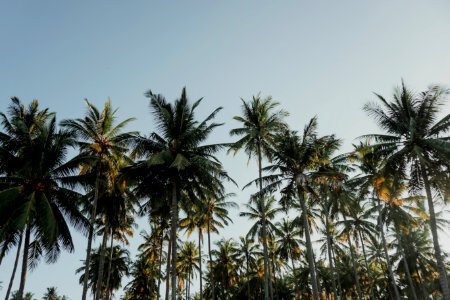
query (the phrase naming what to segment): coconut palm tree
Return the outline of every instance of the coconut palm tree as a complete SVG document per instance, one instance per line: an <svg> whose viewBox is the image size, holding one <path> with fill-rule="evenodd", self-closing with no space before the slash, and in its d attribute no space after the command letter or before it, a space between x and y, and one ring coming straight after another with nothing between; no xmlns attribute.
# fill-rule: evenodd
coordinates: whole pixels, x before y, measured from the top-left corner
<svg viewBox="0 0 450 300"><path fill-rule="evenodd" d="M263 249L267 249L263 253L267 252L267 256L269 254L268 249L268 237L272 237L274 232L276 229L275 225L271 222L275 217L276 214L280 211L280 207L275 207L276 201L273 196L270 197L259 197L254 201L249 204L246 204L247 211L238 214L242 217L246 217L251 220L255 220L255 223L249 230L246 237L255 239L255 237L262 241ZM264 263L264 268L268 269L263 271L266 277L266 273L271 274L270 269L271 268L270 264L266 264L266 259L263 255ZM269 278L269 285L270 290L273 284L271 278ZM268 263L270 261L267 259Z"/></svg>
<svg viewBox="0 0 450 300"><path fill-rule="evenodd" d="M83 182L88 188L92 194L90 198L92 201L90 215L90 225L86 255L85 272L82 295L82 300L86 300L89 273L91 249L95 223L97 215L97 205L99 197L112 185L108 181L110 175L118 170L118 166L126 159L124 155L128 150L129 143L136 133L132 132L122 132L127 125L134 119L130 118L118 123L116 121L116 117L117 109L113 109L109 98L105 103L101 112L86 99L84 99L88 109L84 118L63 120L60 125L75 132L78 139L79 157L86 157L89 159L84 159L81 172L80 177L85 177Z"/></svg>
<svg viewBox="0 0 450 300"><path fill-rule="evenodd" d="M272 100L270 96L263 99L259 95L253 96L252 100L247 102L242 99L242 116L235 116L234 119L242 124L242 127L234 129L230 131L230 136L243 136L230 146L229 152L236 153L243 148L247 155L249 160L256 154L257 158L259 179L259 189L262 190L262 160L264 155L270 159L276 133L287 128L287 125L283 122L283 118L289 114L282 110L276 110L279 104L278 102ZM264 264L265 300L269 300L269 276L268 267L269 265L267 248L264 248ZM263 223L263 239L266 239L265 226Z"/></svg>
<svg viewBox="0 0 450 300"><path fill-rule="evenodd" d="M412 190L425 189L428 205L430 220L430 227L432 234L436 260L438 265L440 286L445 300L450 300L450 291L447 279L446 271L439 243L434 204L432 194L432 189L438 181L441 169L450 167L450 143L448 135L450 128L450 113L438 120L439 107L443 105L448 91L438 86L432 86L426 91L417 95L408 89L402 81L402 87L396 90L390 102L380 95L376 95L381 103L369 103L364 106L364 110L375 119L377 123L386 133L382 134L368 134L364 138L375 140L377 144L382 146L382 149L389 150L385 162L385 168L387 172L400 174L405 173L407 169L411 170L409 183Z"/></svg>
<svg viewBox="0 0 450 300"><path fill-rule="evenodd" d="M160 198L162 193L171 196L171 230L172 248L171 259L172 299L177 300L177 273L176 266L177 254L176 239L178 228L178 211L181 192L186 193L193 200L195 195L203 195L204 187L216 187L215 190L218 194L223 193L222 179L230 180L218 159L214 155L227 145L221 144L204 145L207 139L214 129L221 125L211 121L222 108L217 108L204 120L200 122L196 120L196 108L201 104L201 99L191 105L188 100L185 87L183 89L181 95L173 104L166 101L164 97L148 91L146 95L150 100L150 105L155 121L158 132L154 132L148 137L139 137L135 139L136 147L133 154L137 157L141 157L145 159L136 163L132 171L139 174L139 188L158 195L152 195ZM156 187L149 190L148 187Z"/></svg>
<svg viewBox="0 0 450 300"><path fill-rule="evenodd" d="M78 230L86 229L87 222L79 210L80 195L72 190L62 183L65 177L75 173L77 164L70 161L66 163L66 157L70 147L75 145L72 132L56 129L56 120L53 116L39 131L36 135L21 148L20 153L12 153L16 170L12 175L7 173L0 178L4 185L4 189L0 193L0 240L9 232L25 232L21 281L19 289L19 297L23 296L27 271L29 263L34 261L29 261L30 250L38 251L37 256L44 255L48 263L55 262L60 254L61 247L69 251L73 251L74 247L68 225L69 222ZM30 240L34 236L34 243Z"/></svg>
<svg viewBox="0 0 450 300"><path fill-rule="evenodd" d="M191 278L193 278L196 272L200 270L199 263L199 252L194 242L188 242L183 243L183 244L178 255L177 267L179 276L186 280L186 288L185 286L186 294L186 300L190 300L190 288Z"/></svg>
<svg viewBox="0 0 450 300"><path fill-rule="evenodd" d="M106 247L106 259L104 262L105 266L109 264L109 260L110 256L108 252L113 251L112 260L112 267L111 273L110 284L108 289L112 290L108 294L112 295L112 291L116 290L120 288L123 277L129 275L129 265L130 263L128 250L124 249L117 245L112 249ZM99 248L93 251L90 262L92 265L89 269L90 271L88 275L88 282L92 292L94 300L96 296L97 287L99 284L99 276L98 272L100 261L100 255L101 249ZM83 261L83 266L77 269L76 274L81 273L79 280L79 284L84 284L84 280L85 261ZM102 287L104 288L106 286L104 281ZM102 278L102 280L106 281L106 278Z"/></svg>
<svg viewBox="0 0 450 300"><path fill-rule="evenodd" d="M282 187L281 192L285 199L298 199L302 213L302 220L305 234L307 249L307 254L313 291L314 300L319 300L319 293L317 283L309 222L307 217L308 207L307 201L311 201L318 197L314 189L314 185L319 181L332 176L335 176L340 173L331 170L327 170L326 161L329 161L334 151L338 149L340 142L333 136L317 137L317 119L313 118L304 129L303 136L299 137L296 132L289 131L287 130L278 136L276 142L273 154L273 164L264 169L273 173L262 178L262 180L266 185L260 193L265 193L272 192Z"/></svg>
<svg viewBox="0 0 450 300"><path fill-rule="evenodd" d="M257 244L254 243L254 239L246 237L240 237L238 249L239 249L239 260L245 263L245 274L247 286L247 295L246 295L248 299L253 299L250 287L251 273L255 272L257 268L257 262L256 258L257 252Z"/></svg>

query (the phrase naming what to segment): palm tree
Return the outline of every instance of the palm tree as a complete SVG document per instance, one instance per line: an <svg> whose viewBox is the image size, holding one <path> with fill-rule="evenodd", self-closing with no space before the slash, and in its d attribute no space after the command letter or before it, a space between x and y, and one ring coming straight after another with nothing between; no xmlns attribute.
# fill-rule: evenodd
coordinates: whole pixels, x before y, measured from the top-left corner
<svg viewBox="0 0 450 300"><path fill-rule="evenodd" d="M266 183L266 187L262 191L262 193L272 192L281 187L285 181L286 184L281 191L285 199L298 199L302 213L302 219L306 240L307 250L307 254L314 300L319 300L319 293L317 283L309 224L308 216L307 200L311 200L317 198L317 194L314 190L314 183L323 179L340 174L332 170L328 170L326 166L326 161L329 161L332 154L339 146L340 142L333 136L317 137L317 118L312 118L305 128L301 138L294 132L287 130L278 136L276 141L275 150L273 154L273 165L266 167L265 170L277 173L263 177L262 181Z"/></svg>
<svg viewBox="0 0 450 300"><path fill-rule="evenodd" d="M225 240L223 239L216 242L217 249L213 250L213 254L215 258L213 268L209 271L215 273L214 278L218 279L216 280L219 287L218 291L222 299L230 299L232 295L232 289L238 281L238 267L239 259L238 261L239 253L237 247L237 243L232 239Z"/></svg>
<svg viewBox="0 0 450 300"><path fill-rule="evenodd" d="M272 195L271 197L259 197L252 203L245 205L248 211L238 214L242 217L246 217L251 220L256 220L255 224L249 229L247 236L249 238L253 238L257 237L262 240L264 252L268 254L268 236L272 237L273 233L276 229L275 225L271 222L274 218L276 214L280 211L281 208L275 207L276 201ZM264 257L264 274L270 275L270 264L265 263L270 261ZM272 282L270 278L269 287L272 287Z"/></svg>
<svg viewBox="0 0 450 300"><path fill-rule="evenodd" d="M40 131L52 114L46 109L40 110L38 100L33 100L28 107L24 106L17 97L13 97L10 104L7 109L7 114L0 112L1 124L5 132L0 132L0 174L13 175L16 171L16 167L15 162L20 159L27 159L23 157L24 149ZM16 258L8 288L5 298L8 300L17 268L23 240L23 231L19 232L15 232L11 227L2 234L0 241L1 250L0 255L0 263L8 251L13 246L17 246ZM2 190L8 186L1 185Z"/></svg>
<svg viewBox="0 0 450 300"><path fill-rule="evenodd" d="M243 148L247 155L249 160L256 154L257 156L259 180L259 189L262 190L262 160L264 155L270 159L276 133L287 128L287 125L283 122L283 118L289 114L283 110L273 111L278 107L279 103L272 100L270 96L262 100L259 94L257 96L253 96L252 101L247 102L242 99L242 116L235 116L234 119L242 124L242 127L234 129L230 131L230 136L243 136L230 146L229 152L236 153ZM265 300L269 300L269 276L268 267L269 265L267 247L265 242L264 255L264 282ZM266 225L263 223L263 239L265 240Z"/></svg>
<svg viewBox="0 0 450 300"><path fill-rule="evenodd" d="M239 251L239 260L245 262L245 267L247 287L247 295L246 295L248 299L252 299L252 295L250 287L251 271L254 272L257 268L256 251L257 253L257 244L254 243L254 239L246 237L240 237L239 242L240 242L238 247Z"/></svg>
<svg viewBox="0 0 450 300"><path fill-rule="evenodd" d="M291 260L292 273L296 273L295 261L299 259L301 251L300 246L304 246L304 242L299 239L300 234L300 230L298 229L297 224L288 218L284 218L279 222L275 223L276 232L276 243L279 247L277 253L279 257L287 262ZM298 289L297 284L295 284L297 293L298 293Z"/></svg>
<svg viewBox="0 0 450 300"><path fill-rule="evenodd" d="M179 276L182 278L186 279L186 300L190 300L190 286L191 278L194 277L196 271L200 270L199 263L199 249L196 247L194 242L190 242L188 241L183 244L178 255L177 267Z"/></svg>
<svg viewBox="0 0 450 300"><path fill-rule="evenodd" d="M374 140L385 149L390 150L386 158L385 168L387 172L404 174L407 168L411 169L409 185L412 190L425 189L430 217L430 227L432 234L436 260L438 265L440 286L445 300L450 300L450 291L446 274L446 270L440 249L432 191L433 186L437 181L439 173L443 167L448 169L450 164L450 142L447 134L450 129L450 113L438 121L439 107L443 104L448 91L438 86L431 87L426 91L417 95L407 89L402 81L402 87L394 92L393 101L388 101L380 95L376 95L382 104L370 103L364 106L364 110L373 117L381 128L386 131L386 134L371 134L363 137Z"/></svg>
<svg viewBox="0 0 450 300"><path fill-rule="evenodd" d="M43 299L44 300L59 300L60 298L57 293L57 288L55 287L49 287L48 289L47 287L47 292L44 294Z"/></svg>
<svg viewBox="0 0 450 300"><path fill-rule="evenodd" d="M134 119L130 118L116 124L116 115L117 109L113 109L110 100L107 100L101 112L85 98L88 109L85 118L63 120L61 123L62 126L74 131L79 139L78 144L80 152L80 157L86 157L90 159L84 159L83 167L80 174L86 176L85 183L90 187L90 179L94 179L94 184L91 190L93 193L90 217L90 225L86 255L86 260L85 280L83 285L82 300L86 300L88 284L88 276L90 264L90 259L95 222L97 215L97 204L98 200L101 195L100 186L104 187L108 185L108 178L112 170L118 170L117 166L123 161L124 155L128 150L128 146L135 133L131 132L122 133L122 130Z"/></svg>
<svg viewBox="0 0 450 300"><path fill-rule="evenodd" d="M140 174L138 189L144 190L154 194L153 196L160 197L170 191L171 201L171 232L172 246L171 261L172 299L177 300L177 273L176 266L177 254L176 239L178 228L178 207L182 190L193 199L195 195L203 195L204 187L216 187L218 194L223 193L222 179L230 180L218 159L214 155L226 145L224 144L203 145L215 128L221 125L212 121L221 108L214 110L204 121L198 122L195 117L195 111L200 103L201 99L190 105L184 88L179 99L172 104L167 102L163 96L154 94L150 90L145 95L150 98L150 106L159 132L154 132L148 137L139 137L135 139L136 147L133 154L137 157L145 157L144 161L137 162L132 171Z"/></svg>
<svg viewBox="0 0 450 300"><path fill-rule="evenodd" d="M115 246L114 249L106 248L106 258L107 258L104 262L105 266L109 263L110 251L113 251L112 260L112 266L110 282L108 294L112 295L112 291L119 289L121 286L121 282L123 277L129 275L129 266L130 262L129 257L129 252L119 246ZM99 247L98 249L94 250L91 256L88 278L88 283L93 295L94 295L94 299L98 299L96 297L97 286L101 283L99 283L99 275L97 270L99 269L101 250ZM81 273L79 280L79 284L84 284L84 271L86 267L84 260L83 266L77 269L76 274ZM105 282L101 285L105 288ZM101 279L105 281L105 277Z"/></svg>
<svg viewBox="0 0 450 300"><path fill-rule="evenodd" d="M80 195L63 185L64 178L76 171L77 164L71 161L65 162L66 156L69 148L75 145L71 131L57 130L54 116L39 131L32 139L27 141L21 149L20 154L12 153L16 170L14 174L7 174L1 178L5 188L0 193L0 241L8 231L25 233L21 281L19 289L19 298L23 296L28 265L34 261L29 261L29 250L38 250L38 254L44 254L48 263L55 262L62 248L73 251L74 247L67 222L71 223L77 230L84 230L88 224L79 209L79 199ZM3 148L0 152L4 153L9 150ZM33 232L35 241L31 242Z"/></svg>

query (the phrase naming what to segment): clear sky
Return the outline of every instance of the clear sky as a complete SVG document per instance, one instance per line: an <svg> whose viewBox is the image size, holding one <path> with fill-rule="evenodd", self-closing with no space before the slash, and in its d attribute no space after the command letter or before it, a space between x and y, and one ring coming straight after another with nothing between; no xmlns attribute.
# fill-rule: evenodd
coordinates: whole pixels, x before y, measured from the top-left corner
<svg viewBox="0 0 450 300"><path fill-rule="evenodd" d="M344 140L343 151L348 151L357 136L379 130L361 109L364 103L375 100L372 91L388 96L403 78L409 87L419 92L432 83L450 84L450 1L347 1L250 1L112 1L3 1L0 6L0 110L4 112L11 96L18 96L25 104L35 98L45 107L57 112L58 119L81 117L85 111L83 99L87 98L100 107L109 96L122 117L137 117L130 129L148 133L153 129L147 101L143 94L148 89L174 100L185 85L191 99L205 98L199 109L200 118L219 106L225 107L216 120L227 123L212 136L211 142L229 142L228 130L238 125L231 118L240 113L240 98L250 99L253 94L272 95L290 115L288 121L292 128L300 130L311 117L318 115L321 134L333 133ZM75 233L76 252L71 254L63 253L56 265L41 264L28 276L27 289L40 298L48 286L57 286L59 291L75 299L81 298L81 287L74 273L85 253L86 239ZM243 154L232 158L221 153L220 157L232 177L242 186L257 176L256 164L247 165ZM248 222L238 219L236 210L233 214L234 224L222 232L223 237L237 237L246 233ZM0 295L4 295L12 267L12 254L0 268L0 281L4 282ZM245 203L251 190L243 192L231 186L229 192L237 192L236 203ZM139 241L136 237L131 246L131 252L135 253ZM139 230L147 229L142 222ZM15 290L19 282L18 276L14 285Z"/></svg>

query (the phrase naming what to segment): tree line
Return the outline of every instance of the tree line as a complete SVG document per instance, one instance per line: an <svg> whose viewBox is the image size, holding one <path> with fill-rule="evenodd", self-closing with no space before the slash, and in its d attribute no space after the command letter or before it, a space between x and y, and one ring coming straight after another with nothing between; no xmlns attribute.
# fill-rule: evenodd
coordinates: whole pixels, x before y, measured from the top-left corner
<svg viewBox="0 0 450 300"><path fill-rule="evenodd" d="M82 290L82 299L110 300L120 287L124 276L131 277L122 299L266 299L426 299L430 298L450 300L448 254L441 249L438 233L449 228L445 207L450 194L450 113L442 116L449 91L441 86L430 86L425 92L415 93L403 83L388 100L377 93L375 102L367 103L363 108L383 132L360 136L349 153L339 153L342 141L333 134L319 135L317 117L308 121L301 132L292 130L285 121L287 114L276 100L258 94L249 100L242 99L241 114L233 118L239 126L229 132L233 142L210 144L207 140L221 124L213 121L222 108L214 109L204 120L198 120L196 113L202 99L190 103L185 88L174 102L167 101L163 95L147 91L154 128L148 135L126 130L133 118L118 121L117 112L108 99L101 110L85 99L87 110L83 117L56 122L56 113L40 107L37 99L26 105L14 96L5 112L0 113L2 129L0 133L0 268L5 255L15 251L15 259L5 299L27 299L25 291L28 270L36 268L42 259L47 263L55 263L62 251L75 251L70 227L87 237L86 256L82 266L76 270ZM239 210L239 215L253 222L245 236L219 240L213 244L210 238L232 222L229 211L239 207L225 188L227 184L239 185L228 174L217 155L222 150L234 156L241 151L257 163L254 179L243 187L255 185L258 189ZM137 229L136 216L148 218L149 231L140 231L143 241L135 258L131 258L126 246ZM20 288L10 298L13 282L20 265ZM101 239L99 248L92 247L95 235ZM198 292L191 288L197 282ZM72 148L77 154L69 157Z"/></svg>

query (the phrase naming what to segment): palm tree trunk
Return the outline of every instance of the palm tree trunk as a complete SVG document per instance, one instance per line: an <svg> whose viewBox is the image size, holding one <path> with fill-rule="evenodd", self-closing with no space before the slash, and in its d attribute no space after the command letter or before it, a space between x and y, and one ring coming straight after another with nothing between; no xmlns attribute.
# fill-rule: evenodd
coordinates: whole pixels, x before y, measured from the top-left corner
<svg viewBox="0 0 450 300"><path fill-rule="evenodd" d="M168 244L167 258L166 271L166 285L165 296L165 300L169 300L170 283L170 279L171 261L171 257L170 259L171 253L172 244L172 240L170 237Z"/></svg>
<svg viewBox="0 0 450 300"><path fill-rule="evenodd" d="M22 242L22 238L23 234L21 231L20 235L19 240L17 247L17 252L13 268L13 270L8 287L5 298L5 300L8 300L12 287L19 260L21 250Z"/></svg>
<svg viewBox="0 0 450 300"><path fill-rule="evenodd" d="M370 289L371 297L372 300L375 300L374 291L374 286L371 284L374 282L371 274L371 269L369 268L369 264L368 264L364 241L361 231L358 231L360 240L362 247L364 259L365 264L368 278L370 283L368 288Z"/></svg>
<svg viewBox="0 0 450 300"><path fill-rule="evenodd" d="M337 281L338 283L339 293L342 297L343 296L343 292L342 288L341 281L340 277L339 272L336 272L337 276ZM331 253L334 264L334 266L336 266L336 262L335 251L332 249L331 248Z"/></svg>
<svg viewBox="0 0 450 300"><path fill-rule="evenodd" d="M30 224L28 224L27 227L25 234L24 248L23 253L22 270L20 283L18 293L18 300L23 300L23 296L25 285L28 266L28 256L30 240L31 232Z"/></svg>
<svg viewBox="0 0 450 300"><path fill-rule="evenodd" d="M172 216L171 224L172 228L171 232L172 246L171 277L172 289L171 300L177 300L177 271L176 267L177 259L177 238L178 216L178 189L176 180L174 180L172 184L172 206L171 210Z"/></svg>
<svg viewBox="0 0 450 300"><path fill-rule="evenodd" d="M93 237L95 223L97 206L99 194L99 183L100 171L98 168L95 182L94 197L94 201L91 214L90 225L88 237L88 243L86 252L85 267L83 286L82 295L82 300L86 300L87 293L88 287L88 282L90 263L91 257L91 253Z"/></svg>
<svg viewBox="0 0 450 300"><path fill-rule="evenodd" d="M198 243L199 251L199 267L200 291L200 300L202 300L203 295L202 278L202 260L201 243L202 233L200 228L198 229L199 239Z"/></svg>
<svg viewBox="0 0 450 300"><path fill-rule="evenodd" d="M210 230L210 222L209 220L207 224L208 243L209 264L210 266L210 276L211 286L212 300L215 300L215 286L213 270L212 259L211 249ZM210 218L208 219L210 220Z"/></svg>
<svg viewBox="0 0 450 300"><path fill-rule="evenodd" d="M99 261L99 265L96 290L96 297L98 300L102 300L103 290L103 277L105 261L105 257L106 245L108 237L109 226L105 225L102 242L101 245Z"/></svg>
<svg viewBox="0 0 450 300"><path fill-rule="evenodd" d="M385 221L381 220L379 221L380 225L380 233L382 240L383 248L385 256L385 260L387 265L389 275L391 279L391 284L394 291L395 298L396 300L400 300L400 295L396 284L394 275L391 264L389 258L385 236L384 229L384 222ZM380 219L381 217L381 206L380 202L381 202L379 198L377 198L378 204L378 212Z"/></svg>
<svg viewBox="0 0 450 300"><path fill-rule="evenodd" d="M395 229L397 237L398 243L398 247L401 254L403 263L405 268L405 271L411 291L411 295L413 299L413 300L417 300L417 296L416 294L414 285L409 268L405 253L403 247L401 240L401 235L400 237L399 229L397 225L395 225Z"/></svg>
<svg viewBox="0 0 450 300"><path fill-rule="evenodd" d="M331 269L332 279L332 284L334 299L338 300L337 289L336 290L335 270L331 254L331 241L330 230L329 225L330 227L330 221L331 221L329 216L326 216L326 225L325 223L326 230L327 248L328 252L329 264Z"/></svg>
<svg viewBox="0 0 450 300"><path fill-rule="evenodd" d="M301 207L303 214L303 222L306 240L307 248L307 257L308 261L313 293L313 300L319 300L319 294L318 290L316 273L313 254L311 236L310 237L309 226L307 216L307 210L303 192L298 185L297 190L299 199Z"/></svg>
<svg viewBox="0 0 450 300"><path fill-rule="evenodd" d="M268 260L267 241L267 231L266 226L265 215L263 215L263 222L262 226L263 236L263 244L264 266L264 290L265 300L269 300L269 272L268 268L269 264ZM258 166L259 182L259 187L260 193L262 190L262 159L261 142L258 138L257 145ZM259 198L261 202L262 201L263 201L261 194Z"/></svg>
<svg viewBox="0 0 450 300"><path fill-rule="evenodd" d="M381 233L383 248L385 256L386 264L387 264L388 272L391 278L391 284L393 288L396 300L400 300L400 295L396 284L394 275L391 264L390 263L385 235L383 227L385 225L381 224L380 229L381 227Z"/></svg>
<svg viewBox="0 0 450 300"><path fill-rule="evenodd" d="M110 235L111 233L110 251L109 263L108 267L107 278L105 289L107 294L105 298L109 300L111 297L111 290L109 285L110 283L111 272L112 268L113 250L113 245L114 239L113 234L113 230L111 229Z"/></svg>
<svg viewBox="0 0 450 300"><path fill-rule="evenodd" d="M247 252L246 255L246 265L247 281L247 298L249 299L253 298L250 295L250 284L249 267L249 256Z"/></svg>
<svg viewBox="0 0 450 300"><path fill-rule="evenodd" d="M160 287L161 281L162 263L163 246L164 240L164 228L161 233L160 247L159 258L159 265L158 269L159 269L157 289L157 298L155 299L159 300L160 298Z"/></svg>
<svg viewBox="0 0 450 300"><path fill-rule="evenodd" d="M427 172L425 167L422 163L421 170L423 179L426 192L430 218L430 226L432 234L436 260L438 268L439 274L439 280L444 300L450 300L450 292L446 273L446 269L442 258L437 229L436 216L432 197L431 190Z"/></svg>
<svg viewBox="0 0 450 300"><path fill-rule="evenodd" d="M356 286L359 299L364 299L364 298L360 284L359 277L357 270L357 264L356 264L354 252L351 240L350 231L348 234L348 244L350 249L350 253L352 264L353 271L354 273ZM344 220L347 224L347 219L345 214L343 214Z"/></svg>

